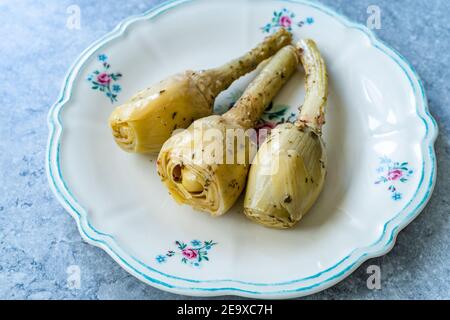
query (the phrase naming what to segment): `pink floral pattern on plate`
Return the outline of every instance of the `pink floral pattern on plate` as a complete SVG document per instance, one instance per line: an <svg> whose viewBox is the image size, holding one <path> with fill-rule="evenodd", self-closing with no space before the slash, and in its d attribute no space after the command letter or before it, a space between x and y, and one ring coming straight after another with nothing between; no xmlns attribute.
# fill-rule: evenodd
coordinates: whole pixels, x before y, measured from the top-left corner
<svg viewBox="0 0 450 320"><path fill-rule="evenodd" d="M217 245L217 243L212 241L205 241L193 240L188 244L181 241L175 241L175 245L177 246L177 250L170 250L163 254L156 256L156 261L160 264L167 262L167 260L173 257L177 256L181 257L181 262L195 267L200 267L203 261L209 261L208 253L213 246Z"/></svg>
<svg viewBox="0 0 450 320"><path fill-rule="evenodd" d="M293 31L294 26L300 28L306 25L312 25L315 21L313 17L307 17L302 20L294 21L296 17L296 14L286 8L284 8L278 11L274 11L271 22L266 24L265 26L261 28L264 33L276 32L278 29L283 28L287 29L289 31Z"/></svg>
<svg viewBox="0 0 450 320"><path fill-rule="evenodd" d="M391 193L391 197L394 201L398 201L403 198L403 194L399 190L399 185L407 182L414 173L412 169L410 169L408 162L395 162L385 156L380 159L380 164L377 169L377 173L381 175L379 177L375 182L375 184L388 184L388 189Z"/></svg>
<svg viewBox="0 0 450 320"><path fill-rule="evenodd" d="M116 82L122 77L121 73L110 72L110 65L108 62L108 57L104 54L100 54L97 58L102 65L102 69L98 69L94 71L88 76L87 80L91 85L91 90L97 90L105 94L106 97L113 103L117 101L118 94L122 89L120 85Z"/></svg>

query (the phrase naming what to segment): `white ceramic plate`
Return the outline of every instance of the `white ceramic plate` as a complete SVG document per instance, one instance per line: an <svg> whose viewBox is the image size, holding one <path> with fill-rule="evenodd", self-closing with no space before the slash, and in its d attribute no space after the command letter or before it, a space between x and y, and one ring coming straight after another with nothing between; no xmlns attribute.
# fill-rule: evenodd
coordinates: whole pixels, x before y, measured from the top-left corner
<svg viewBox="0 0 450 320"><path fill-rule="evenodd" d="M177 0L168 2L140 16L130 18L84 52L68 73L59 101L52 107L49 116L50 131L47 165L50 184L58 199L74 218L84 239L108 252L123 268L144 282L161 289L181 294L203 296L230 294L262 298L284 298L308 295L332 286L350 274L366 259L387 253L394 245L396 234L420 213L431 195L436 177L434 145L438 127L428 111L425 93L416 74L402 57L376 39L367 28L352 23L322 5L301 1L245 1ZM269 33L281 25L290 27L296 38L309 37L315 39L328 64L331 88L324 138L327 144L329 167L325 189L315 206L295 229L284 231L271 230L252 223L243 216L240 202L225 217L213 218L176 204L156 176L155 161L151 157L124 153L114 143L106 121L113 108L144 87L178 71L216 66L248 50ZM282 91L264 118L269 125L286 120L301 105L304 92L303 76L300 71ZM220 96L216 105L218 112L234 101L251 76L247 76ZM94 86L93 80L102 81L110 86ZM206 255L209 260L198 258Z"/></svg>

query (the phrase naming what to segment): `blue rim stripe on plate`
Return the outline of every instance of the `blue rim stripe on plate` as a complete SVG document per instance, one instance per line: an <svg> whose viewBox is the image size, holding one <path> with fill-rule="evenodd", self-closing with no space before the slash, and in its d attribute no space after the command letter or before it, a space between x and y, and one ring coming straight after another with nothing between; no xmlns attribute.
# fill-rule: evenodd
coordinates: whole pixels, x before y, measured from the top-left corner
<svg viewBox="0 0 450 320"><path fill-rule="evenodd" d="M137 277L157 286L179 293L188 293L192 291L213 292L221 294L240 293L250 296L255 295L268 295L277 296L285 294L303 292L302 296L316 291L318 287L325 288L346 277L355 269L367 259L387 253L394 244L397 233L418 215L430 197L434 186L436 171L436 159L434 149L434 142L437 136L438 130L436 121L430 114L423 84L414 69L403 56L377 39L373 32L364 26L350 21L345 17L320 4L302 0L278 0L282 2L307 5L337 19L347 27L358 29L368 36L373 46L381 51L395 61L407 77L413 90L417 97L416 82L419 88L426 118L420 113L421 109L416 110L419 117L424 123L426 132L423 141L424 147L428 146L428 152L431 162L430 179L425 193L420 203L393 227L384 246L375 252L371 252L374 247L383 242L391 225L402 215L416 198L419 193L424 182L426 161L422 162L422 171L419 185L414 195L405 207L396 215L384 224L382 233L379 239L367 247L355 249L349 254L333 266L317 274L300 279L276 283L255 283L230 279L216 280L202 280L188 279L166 274L146 264L134 257L129 257L147 270L171 279L193 283L219 283L228 282L250 286L278 286L289 285L318 278L336 269L359 251L364 251L351 263L342 270L322 281L307 286L290 289L271 291L257 291L234 287L209 288L176 286L151 277L138 269L118 252L111 247L110 242L100 239L104 237L111 239L113 247L120 248L116 243L113 236L96 230L87 219L86 210L77 202L64 181L60 167L59 158L60 140L63 128L59 113L70 99L72 94L71 89L85 62L108 42L121 36L130 25L137 21L145 19L152 19L174 7L196 0L171 0L156 6L143 14L131 17L123 21L111 32L96 42L83 52L72 66L66 77L59 99L51 108L49 112L48 121L50 132L47 150L46 166L50 184L57 198L75 219L81 234L89 242L104 249L120 264ZM57 177L54 176L54 170L51 164L56 164ZM431 137L428 120L432 126ZM91 236L89 231L95 234L98 238ZM58 145L53 153L55 141ZM57 179L62 185L60 190Z"/></svg>

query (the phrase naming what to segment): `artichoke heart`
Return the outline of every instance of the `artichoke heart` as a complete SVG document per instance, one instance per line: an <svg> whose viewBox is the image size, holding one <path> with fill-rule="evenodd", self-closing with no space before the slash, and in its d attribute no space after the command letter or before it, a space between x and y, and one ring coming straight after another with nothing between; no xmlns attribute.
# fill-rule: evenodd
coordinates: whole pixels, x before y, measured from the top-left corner
<svg viewBox="0 0 450 320"><path fill-rule="evenodd" d="M191 79L192 74L188 72L170 77L151 87L141 91L132 97L130 101L121 106L117 107L111 115L109 121L115 141L123 149L130 152L145 153L151 153L158 152L163 144L176 128L185 128L195 119L210 115L211 111L210 103L205 98L198 90L195 84Z"/></svg>
<svg viewBox="0 0 450 320"><path fill-rule="evenodd" d="M223 138L233 130L242 130L242 128L229 122L221 116L215 115L198 120L186 130L175 135L164 144L157 161L158 173L174 199L181 204L187 204L198 210L208 212L215 216L221 215L230 209L241 192L244 186L249 166L248 161L228 161L230 164L224 164L227 160L227 153L230 154L230 147ZM247 154L251 139L246 139L243 153Z"/></svg>
<svg viewBox="0 0 450 320"><path fill-rule="evenodd" d="M319 136L312 130L308 128L300 128L293 124L287 123L276 127L271 133L270 137L265 141L258 152L255 160L250 169L244 205L244 212L251 219L268 227L281 228L289 228L298 222L314 203L322 189L325 177L326 155L323 143Z"/></svg>

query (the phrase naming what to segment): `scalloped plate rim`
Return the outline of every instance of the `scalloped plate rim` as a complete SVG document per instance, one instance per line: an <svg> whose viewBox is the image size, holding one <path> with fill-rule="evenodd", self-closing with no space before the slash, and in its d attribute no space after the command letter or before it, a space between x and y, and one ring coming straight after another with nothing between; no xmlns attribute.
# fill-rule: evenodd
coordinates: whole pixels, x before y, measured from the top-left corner
<svg viewBox="0 0 450 320"><path fill-rule="evenodd" d="M48 116L49 135L47 144L46 163L46 170L50 186L57 199L76 221L80 234L85 241L104 250L120 265L131 274L146 283L156 287L170 292L195 296L215 296L232 294L249 297L268 298L289 298L303 296L318 292L332 286L347 277L364 262L371 258L387 254L393 247L399 232L417 217L428 202L434 189L437 168L434 144L438 134L438 128L435 120L429 112L428 103L422 82L412 66L403 56L377 38L371 30L360 24L352 21L322 4L304 0L279 0L279 2L286 2L310 6L333 17L349 29L356 29L364 33L370 39L371 45L377 48L398 64L406 75L414 92L417 93L415 83L419 89L422 99L422 108L417 104L417 114L424 123L426 128L426 134L421 142L424 161L422 168L422 179L425 171L425 158L431 162L431 168L428 185L424 195L417 206L395 225L391 227L391 222L398 218L405 209L413 202L422 186L422 180L415 194L404 208L390 220L385 223L382 234L376 242L364 248L356 248L343 259L328 269L309 277L278 283L254 283L230 279L218 280L198 280L181 278L165 274L149 266L143 265L149 270L169 278L166 283L140 271L117 252L121 249L115 242L113 236L98 231L88 222L86 213L82 214L83 209L72 195L63 178L59 166L59 146L62 129L62 124L60 120L60 112L71 97L73 84L85 62L102 47L110 41L119 37L135 22L146 19L151 19L178 5L195 1L196 0L171 0L155 6L143 14L133 16L124 20L114 29L83 51L68 71L58 101L50 108ZM362 251L354 261L341 271L324 280L309 286L290 289L260 292L256 288L269 286L278 287L316 278L334 270L343 262L349 260L357 251ZM234 286L204 287L184 287L169 283L170 279L199 284L224 283L232 283ZM387 243L379 248L375 247L387 239ZM56 177L60 181L55 181L55 173L52 164L56 167ZM139 264L144 264L133 257L129 257ZM428 152L428 157L424 157L426 148ZM255 286L255 289L249 290L249 286ZM388 229L392 229L388 237ZM416 102L420 101L415 97Z"/></svg>

